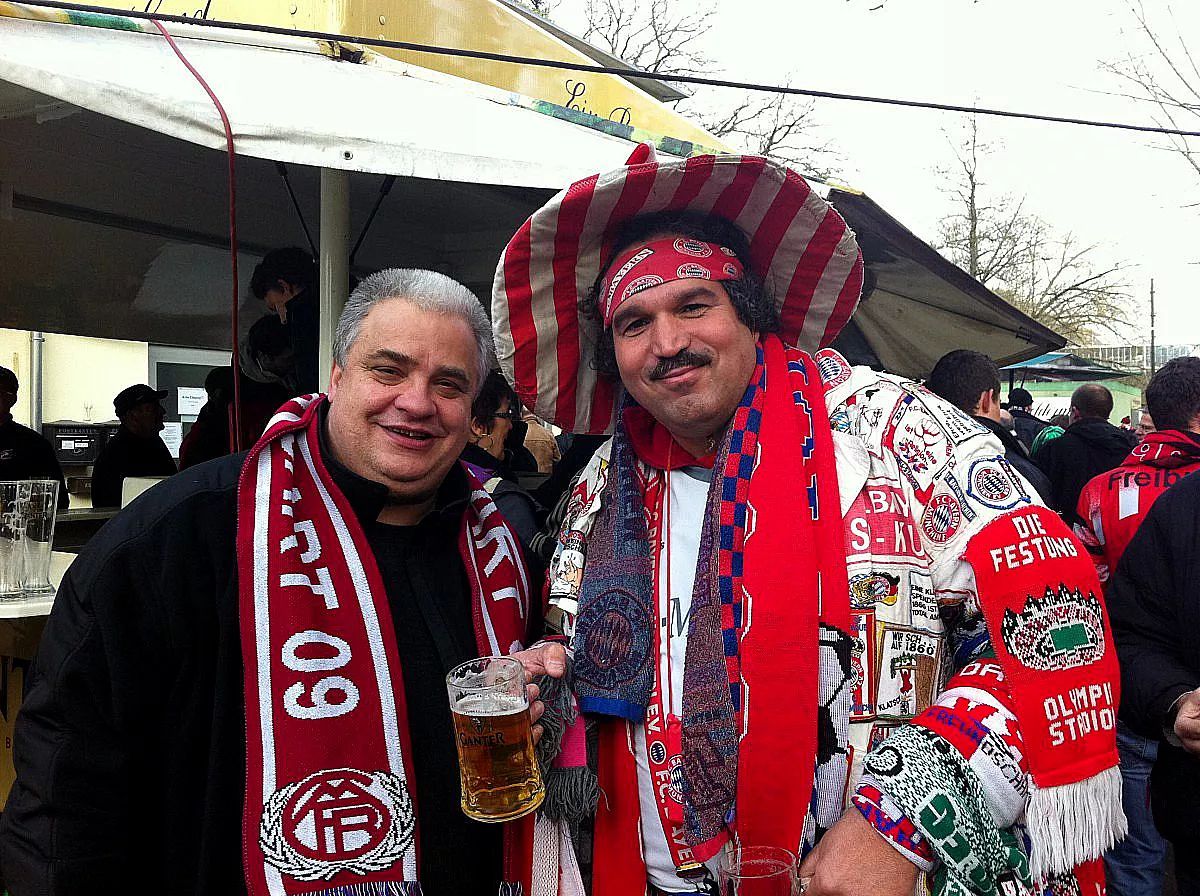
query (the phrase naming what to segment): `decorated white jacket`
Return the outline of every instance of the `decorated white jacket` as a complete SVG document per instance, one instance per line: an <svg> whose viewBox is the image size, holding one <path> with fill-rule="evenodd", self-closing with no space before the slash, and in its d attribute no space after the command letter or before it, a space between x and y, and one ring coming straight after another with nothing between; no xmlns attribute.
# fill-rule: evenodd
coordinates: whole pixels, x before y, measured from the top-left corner
<svg viewBox="0 0 1200 896"><path fill-rule="evenodd" d="M994 826L1008 828L1023 814L1027 787L1019 738L998 665L971 662L989 651L988 632L976 600L974 571L961 555L970 538L998 516L1039 500L1034 489L1004 461L1004 447L987 429L911 380L851 365L828 349L818 354L835 445L853 623L853 694L846 762L836 768L837 782L819 768L811 829L829 826L851 801L903 852L924 869L932 866L934 854L917 824L910 823L887 797L886 786L861 776L865 754L937 701L949 706L963 694L963 687L946 688L953 675L966 667L985 667L986 687L973 680L967 689L973 701L987 701L983 716L995 737L987 756L967 757L983 784ZM550 568L550 619L568 636L572 635L589 534L600 507L609 468L610 441L600 448L584 470L572 495Z"/></svg>

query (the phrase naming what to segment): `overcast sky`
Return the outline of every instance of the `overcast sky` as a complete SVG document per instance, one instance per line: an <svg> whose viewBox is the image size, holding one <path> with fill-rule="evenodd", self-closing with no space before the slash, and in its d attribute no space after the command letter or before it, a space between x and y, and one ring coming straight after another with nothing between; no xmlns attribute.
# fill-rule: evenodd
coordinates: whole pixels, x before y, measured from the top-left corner
<svg viewBox="0 0 1200 896"><path fill-rule="evenodd" d="M1150 108L1113 95L1123 86L1099 65L1146 49L1126 0L888 0L880 10L870 10L882 0L720 0L709 52L729 78L780 83L791 73L795 85L840 92L879 95L1139 123L1153 123ZM980 175L992 188L1025 197L1025 208L1056 228L1100 244L1096 260L1129 262L1128 282L1144 300L1152 277L1156 284L1159 344L1200 343L1200 306L1193 283L1200 271L1200 210L1184 207L1200 199L1200 180L1181 157L1162 149L1163 138L1137 133L980 117L980 136L998 147L981 165ZM962 134L963 115L836 101L819 101L815 114L842 154L841 180L867 193L922 237L930 240L950 207L939 172L955 162L945 132ZM1145 0L1146 15L1165 32L1191 35L1200 62L1200 10L1158 0ZM555 17L569 28L577 25L570 6L583 6L581 0L566 0ZM1141 334L1148 337L1148 311ZM1200 130L1200 116L1188 125Z"/></svg>

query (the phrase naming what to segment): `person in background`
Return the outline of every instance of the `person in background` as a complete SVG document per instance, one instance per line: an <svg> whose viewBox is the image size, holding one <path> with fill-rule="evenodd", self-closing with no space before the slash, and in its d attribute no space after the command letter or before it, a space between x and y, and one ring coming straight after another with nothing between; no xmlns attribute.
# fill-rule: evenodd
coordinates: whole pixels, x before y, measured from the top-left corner
<svg viewBox="0 0 1200 896"><path fill-rule="evenodd" d="M279 406L295 394L294 351L289 327L272 314L254 321L242 345L242 362L239 367L240 385L240 451L252 447ZM204 383L209 398L185 437L180 450L180 470L234 452L230 431L235 397L232 368L213 368Z"/></svg>
<svg viewBox="0 0 1200 896"><path fill-rule="evenodd" d="M1003 413L999 401L1000 380L997 365L987 356L974 350L961 349L951 351L938 360L925 384L926 388L948 401L998 438L1003 446L1005 461L1021 474L1048 504L1051 492L1050 484L1045 476L1031 460L1024 446L1013 432L1001 423Z"/></svg>
<svg viewBox="0 0 1200 896"><path fill-rule="evenodd" d="M318 353L320 308L317 287L317 266L311 255L297 246L271 250L253 270L250 286L253 295L264 302L269 310L277 315L281 323L287 324L293 350L295 367L294 394L305 394L317 392L319 388Z"/></svg>
<svg viewBox="0 0 1200 896"><path fill-rule="evenodd" d="M1156 831L1173 846L1175 880L1179 896L1200 896L1200 828L1197 824L1197 810L1200 805L1200 638L1200 591L1196 584L1200 579L1200 475L1190 475L1171 487L1155 501L1125 549L1110 578L1106 591L1121 673L1120 720L1136 734L1158 745L1150 776L1150 806ZM1128 891L1149 894L1156 892L1149 887Z"/></svg>
<svg viewBox="0 0 1200 896"><path fill-rule="evenodd" d="M19 384L16 374L6 367L0 367L0 480L53 479L59 481L58 506L59 511L68 509L70 501L62 469L48 440L35 431L16 422L11 412L17 401Z"/></svg>
<svg viewBox="0 0 1200 896"><path fill-rule="evenodd" d="M211 369L203 384L208 397L181 443L179 469L183 470L209 460L232 453L229 436L229 410L233 390L232 369L226 366Z"/></svg>
<svg viewBox="0 0 1200 896"><path fill-rule="evenodd" d="M1037 435L1046 427L1047 423L1032 414L1033 397L1025 388L1015 388L1010 391L1008 398L1008 408L1014 419L1016 435L1019 441L1025 446L1026 450L1031 452L1034 441Z"/></svg>
<svg viewBox="0 0 1200 896"><path fill-rule="evenodd" d="M1200 469L1200 357L1182 357L1171 360L1156 372L1145 391L1148 410L1141 414L1142 419L1152 416L1162 424L1160 430L1148 432L1121 465L1090 480L1080 494L1075 532L1091 554L1101 582L1106 582L1155 501L1183 478ZM1140 896L1162 893L1166 844L1153 825L1149 802L1149 779L1158 751L1158 738L1140 737L1122 723L1118 728L1125 812L1130 824L1129 836L1105 857L1110 896Z"/></svg>
<svg viewBox="0 0 1200 896"><path fill-rule="evenodd" d="M1071 422L1062 436L1043 444L1033 459L1049 479L1052 492L1051 507L1058 512L1070 527L1081 521L1075 513L1083 486L1094 477L1119 465L1138 441L1132 432L1115 427L1107 421L1113 409L1113 396L1106 387L1098 383L1088 383L1077 387L1072 394L1069 412Z"/></svg>
<svg viewBox="0 0 1200 896"><path fill-rule="evenodd" d="M281 322L277 317L269 315L258 319L248 331L241 357L241 414L240 423L241 449L246 450L256 442L278 407L287 399L303 393L297 390L298 377L293 337L295 324Z"/></svg>
<svg viewBox="0 0 1200 896"><path fill-rule="evenodd" d="M120 507L122 484L126 477L146 477L171 476L177 472L177 467L166 444L158 434L164 429L165 409L161 402L168 394L167 390L157 391L145 384L137 384L121 391L114 399L114 410L120 422L118 430L103 447L93 467L92 482L92 502L94 507Z"/></svg>
<svg viewBox="0 0 1200 896"><path fill-rule="evenodd" d="M1156 425L1153 416L1147 408L1142 408L1138 414L1138 421L1134 431L1139 439L1144 439L1147 435L1156 431Z"/></svg>
<svg viewBox="0 0 1200 896"><path fill-rule="evenodd" d="M529 550L532 539L539 529L542 510L532 496L519 485L507 460L506 441L515 421L520 419L521 407L515 392L499 371L490 371L472 405L471 436L460 457L483 483L507 521L517 533L523 545Z"/></svg>
<svg viewBox="0 0 1200 896"><path fill-rule="evenodd" d="M1031 452L1031 456L1035 455L1045 443L1057 438L1062 435L1070 424L1069 414L1064 413L1053 415L1045 428L1040 431L1034 440Z"/></svg>

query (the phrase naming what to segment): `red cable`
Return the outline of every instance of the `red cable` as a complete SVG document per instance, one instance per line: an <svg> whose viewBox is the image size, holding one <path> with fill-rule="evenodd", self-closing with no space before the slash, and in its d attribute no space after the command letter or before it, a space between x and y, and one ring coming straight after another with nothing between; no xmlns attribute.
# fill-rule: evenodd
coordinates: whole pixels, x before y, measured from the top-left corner
<svg viewBox="0 0 1200 896"><path fill-rule="evenodd" d="M223 124L227 143L229 224L232 279L232 364L234 394L233 407L233 424L231 432L231 445L235 453L240 450L241 438L240 426L241 410L239 332L239 301L238 247L236 225L236 184L234 140L230 123L222 103L203 77L189 61L160 21L150 20L166 40L179 59L200 84L214 104Z"/></svg>

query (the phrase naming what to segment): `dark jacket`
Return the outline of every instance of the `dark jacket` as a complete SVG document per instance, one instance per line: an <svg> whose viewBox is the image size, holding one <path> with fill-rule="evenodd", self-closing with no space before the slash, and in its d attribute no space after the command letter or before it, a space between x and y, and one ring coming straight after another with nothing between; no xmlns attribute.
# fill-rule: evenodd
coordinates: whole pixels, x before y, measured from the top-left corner
<svg viewBox="0 0 1200 896"><path fill-rule="evenodd" d="M1030 458L1026 449L1013 435L1000 424L992 419L976 415L974 419L998 437L1004 446L1006 461L1023 476L1038 493L1044 502L1049 504L1052 496L1050 483L1045 475Z"/></svg>
<svg viewBox="0 0 1200 896"><path fill-rule="evenodd" d="M1074 525L1078 520L1076 509L1081 491L1092 478L1121 464L1137 441L1133 433L1124 431L1101 419L1083 419L1069 426L1063 435L1045 444L1033 459L1049 479L1052 491L1051 507L1060 514L1068 525Z"/></svg>
<svg viewBox="0 0 1200 896"><path fill-rule="evenodd" d="M476 474L483 482L506 521L511 525L529 555L533 538L538 532L546 513L533 497L517 482L514 474L500 461L485 450L474 444L467 444L459 458L473 467Z"/></svg>
<svg viewBox="0 0 1200 896"><path fill-rule="evenodd" d="M59 481L58 506L59 511L69 508L69 496L61 467L48 440L35 431L10 419L4 423L0 423L0 480L53 479Z"/></svg>
<svg viewBox="0 0 1200 896"><path fill-rule="evenodd" d="M138 437L122 425L104 446L93 467L92 484L92 502L94 507L120 507L122 484L125 477L154 476L171 476L177 472L176 464L163 440L157 435L149 439Z"/></svg>
<svg viewBox="0 0 1200 896"><path fill-rule="evenodd" d="M1031 451L1034 440L1039 432L1046 427L1048 423L1036 417L1027 411L1022 409L1011 408L1010 412L1013 418L1017 438L1025 447L1027 451Z"/></svg>
<svg viewBox="0 0 1200 896"><path fill-rule="evenodd" d="M1152 739L1162 739L1167 712L1180 695L1200 685L1200 593L1195 585L1200 579L1200 473L1189 475L1158 498L1127 547L1105 591L1121 668L1121 718L1135 731ZM1152 795L1156 825L1169 840L1197 842L1200 838L1195 819L1200 802L1200 758L1163 742L1152 774Z"/></svg>
<svg viewBox="0 0 1200 896"><path fill-rule="evenodd" d="M297 394L301 395L320 391L319 350L320 307L318 291L314 288L306 288L297 293L286 305L288 328L290 332L293 346Z"/></svg>
<svg viewBox="0 0 1200 896"><path fill-rule="evenodd" d="M243 668L235 546L237 481L244 455L234 455L192 468L151 490L106 525L79 556L64 579L35 661L29 692L16 726L14 760L18 776L0 820L0 864L12 896L56 896L148 890L173 896L244 895L241 837L246 748ZM495 893L500 879L501 827L470 821L460 811L457 761L444 676L452 665L476 655L467 577L458 554L457 539L467 495L467 477L456 465L439 493L440 508L415 527L386 526L375 522L387 491L339 467L323 449L326 464L363 525L387 587L406 688L421 851L421 875L426 894Z"/></svg>

